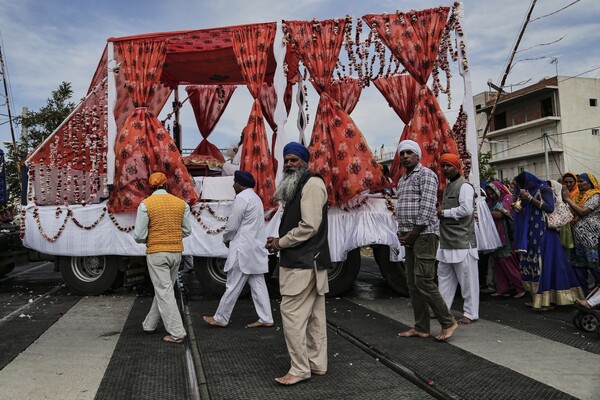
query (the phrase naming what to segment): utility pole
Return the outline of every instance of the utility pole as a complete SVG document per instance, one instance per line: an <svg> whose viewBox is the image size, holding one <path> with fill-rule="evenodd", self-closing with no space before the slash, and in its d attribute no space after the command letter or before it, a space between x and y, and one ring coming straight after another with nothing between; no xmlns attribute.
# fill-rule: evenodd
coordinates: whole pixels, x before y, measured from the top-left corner
<svg viewBox="0 0 600 400"><path fill-rule="evenodd" d="M548 136L547 134L544 130L542 134L542 139L544 142L544 146L545 166L545 179L548 180L550 179L549 165L548 148Z"/></svg>
<svg viewBox="0 0 600 400"><path fill-rule="evenodd" d="M6 74L5 69L4 60L2 54L2 49L0 45L0 72L2 76L4 90L8 116L12 142L13 149L16 149L16 141L13 124L8 91Z"/></svg>
<svg viewBox="0 0 600 400"><path fill-rule="evenodd" d="M524 34L526 28L530 20L531 16L533 10L537 0L532 0L530 7L525 20L522 26L508 61L505 70L499 87L502 89L504 86L508 75L510 71L512 66L512 62L516 53L521 40ZM482 135L481 142L479 146L479 151L480 151L489 129L495 111L500 98L501 92L499 91L496 97L493 105L489 115L487 121L485 128Z"/></svg>

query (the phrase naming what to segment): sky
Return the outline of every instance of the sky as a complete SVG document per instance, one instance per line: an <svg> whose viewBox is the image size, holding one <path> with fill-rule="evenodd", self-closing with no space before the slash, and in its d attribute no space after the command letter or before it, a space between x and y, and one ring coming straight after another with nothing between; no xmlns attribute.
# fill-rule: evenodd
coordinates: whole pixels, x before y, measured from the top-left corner
<svg viewBox="0 0 600 400"><path fill-rule="evenodd" d="M206 28L270 21L324 19L349 16L357 18L365 14L415 10L452 5L450 1L411 0L383 1L348 0L243 0L195 1L173 0L166 1L148 0L140 1L0 0L0 44L5 64L12 115L20 114L23 106L35 111L45 105L52 92L64 81L71 83L74 94L72 99L76 104L85 95L108 38L155 32ZM507 91L515 90L554 75L600 78L600 0L538 0L507 80ZM474 95L488 89L487 82L500 83L505 65L530 5L528 0L464 0L465 18L463 25L467 39L467 49ZM383 144L387 151L395 148L404 124L388 105L376 88L372 86L365 89L357 106L351 116L362 132L372 150L378 151ZM241 87L236 90L228 107L209 139L220 148L230 147L237 141L250 113L251 99L246 88ZM190 106L185 104L182 112L183 148L193 149L201 140ZM452 126L463 97L463 85L455 68L454 73L451 109L446 110L447 100L441 97L440 102ZM0 147L11 138L3 89L0 85ZM295 139L297 109L294 105L285 128L289 139ZM318 98L314 92L309 92L309 118L313 121ZM184 99L184 89L180 87L180 97ZM21 127L15 126L18 139ZM310 136L310 124L305 135ZM554 57L559 62L550 64Z"/></svg>

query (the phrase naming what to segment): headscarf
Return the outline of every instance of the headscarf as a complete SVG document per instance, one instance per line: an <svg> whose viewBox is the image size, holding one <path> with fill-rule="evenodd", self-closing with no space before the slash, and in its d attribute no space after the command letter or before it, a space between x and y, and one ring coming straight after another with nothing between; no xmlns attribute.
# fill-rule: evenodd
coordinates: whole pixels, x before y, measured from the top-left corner
<svg viewBox="0 0 600 400"><path fill-rule="evenodd" d="M510 235L507 230L513 228L513 224L510 223L513 219L511 204L512 202L512 195L508 189L501 182L496 180L489 183L487 187L495 193L498 198L498 200L494 203L488 201L488 205L491 211L500 211L504 217L503 219L494 219L494 223L496 227L499 236L503 245L506 245L510 240ZM506 223L504 218L508 219Z"/></svg>
<svg viewBox="0 0 600 400"><path fill-rule="evenodd" d="M580 191L574 199L573 199L575 203L581 207L585 205L586 201L590 199L594 194L600 194L600 185L597 179L593 174L589 173L583 173L578 175L578 179L586 181L593 187L583 192ZM581 217L576 213L575 213L573 222L578 221Z"/></svg>
<svg viewBox="0 0 600 400"><path fill-rule="evenodd" d="M575 200L576 197L579 193L578 183L577 185L578 178L577 175L571 172L566 172L562 177L563 183L565 177L571 177L575 180L575 184L573 188L574 189L571 189L569 194L571 199Z"/></svg>
<svg viewBox="0 0 600 400"><path fill-rule="evenodd" d="M461 165L459 156L455 154L451 153L444 153L440 156L439 161L440 168L443 163L449 164L460 172L461 172Z"/></svg>
<svg viewBox="0 0 600 400"><path fill-rule="evenodd" d="M506 186L499 181L496 180L489 183L488 185L494 192L498 196L498 200L502 203L503 208L508 212L507 216L512 217L510 214L512 201L512 195Z"/></svg>
<svg viewBox="0 0 600 400"><path fill-rule="evenodd" d="M240 185L244 187L251 188L255 187L255 181L253 176L250 172L241 170L238 170L234 172L234 181L238 183Z"/></svg>
<svg viewBox="0 0 600 400"><path fill-rule="evenodd" d="M412 152L418 156L420 159L422 154L421 149L418 143L414 141L410 140L404 140L399 143L398 148L398 154L403 151L407 150Z"/></svg>
<svg viewBox="0 0 600 400"><path fill-rule="evenodd" d="M514 237L515 251L527 251L527 241L529 234L529 223L533 206L530 202L523 202L523 207L521 211L515 213L514 224ZM547 184L545 181L526 171L519 173L519 176L523 176L525 181L524 187L518 183L515 178L516 185L514 199L518 198L521 189L527 190L530 194L530 195L535 197L543 186Z"/></svg>
<svg viewBox="0 0 600 400"><path fill-rule="evenodd" d="M167 180L166 176L164 173L160 172L156 172L152 174L151 174L149 178L149 185L152 187L160 187L166 184Z"/></svg>
<svg viewBox="0 0 600 400"><path fill-rule="evenodd" d="M289 142L284 148L283 153L284 157L290 154L296 155L305 162L308 163L310 157L310 153L306 147L300 143L296 142Z"/></svg>

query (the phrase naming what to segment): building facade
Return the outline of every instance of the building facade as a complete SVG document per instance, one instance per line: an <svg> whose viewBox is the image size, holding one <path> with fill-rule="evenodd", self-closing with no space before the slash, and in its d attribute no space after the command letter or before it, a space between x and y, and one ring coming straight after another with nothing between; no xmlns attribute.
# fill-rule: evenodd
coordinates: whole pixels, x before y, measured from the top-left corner
<svg viewBox="0 0 600 400"><path fill-rule="evenodd" d="M495 100L496 92L483 92L473 97L476 114L476 122L479 144L483 139L482 152L492 151L491 163L497 170L497 177L502 180L511 180L520 172L526 170L543 179L557 179L566 172L582 173L587 172L600 176L600 92L600 79L562 76L558 76L544 79L537 83L511 93L502 92L485 139L482 135Z"/></svg>

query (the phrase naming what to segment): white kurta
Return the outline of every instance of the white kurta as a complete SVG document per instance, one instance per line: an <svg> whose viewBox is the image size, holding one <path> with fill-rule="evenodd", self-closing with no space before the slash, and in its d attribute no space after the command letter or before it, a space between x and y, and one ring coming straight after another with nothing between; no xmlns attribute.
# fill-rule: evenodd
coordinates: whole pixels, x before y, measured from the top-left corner
<svg viewBox="0 0 600 400"><path fill-rule="evenodd" d="M463 310L463 315L472 320L478 319L479 303L479 286L478 267L477 263L478 257L478 253L477 248L461 249L443 249L439 248L437 253L438 265L438 284L440 292L449 309L453 302L457 287L460 283L461 293L464 301ZM445 218L452 218L456 220L474 213L474 192L473 188L470 184L466 183L461 186L459 194L459 206L454 208L448 209L442 211Z"/></svg>
<svg viewBox="0 0 600 400"><path fill-rule="evenodd" d="M246 274L251 274L264 273L268 272L268 252L265 247L267 238L265 228L263 205L260 199L252 189L245 189L237 195L234 201L232 211L228 219L227 225L223 234L223 243L229 242L229 252L227 260L224 267L225 272L229 271L234 264L238 264L241 271Z"/></svg>

